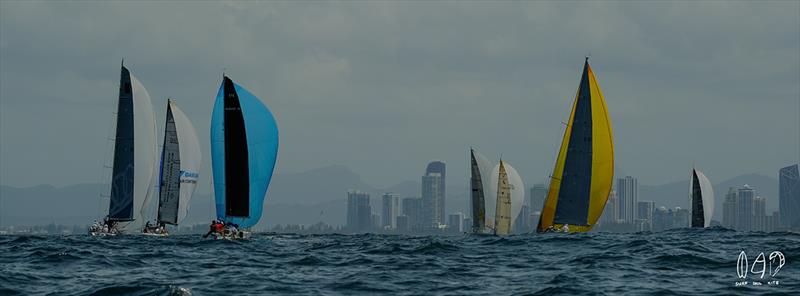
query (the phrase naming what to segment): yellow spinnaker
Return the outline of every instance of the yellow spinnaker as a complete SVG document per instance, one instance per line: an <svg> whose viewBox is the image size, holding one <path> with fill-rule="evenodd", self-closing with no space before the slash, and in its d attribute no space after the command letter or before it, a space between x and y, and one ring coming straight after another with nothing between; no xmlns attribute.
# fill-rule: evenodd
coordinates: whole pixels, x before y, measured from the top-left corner
<svg viewBox="0 0 800 296"><path fill-rule="evenodd" d="M587 58L582 76L553 172L547 197L544 204L537 230L542 233L550 228L560 229L568 223L570 232L585 232L591 230L603 211L610 192L613 180L614 163L612 130L607 108L604 98Z"/></svg>

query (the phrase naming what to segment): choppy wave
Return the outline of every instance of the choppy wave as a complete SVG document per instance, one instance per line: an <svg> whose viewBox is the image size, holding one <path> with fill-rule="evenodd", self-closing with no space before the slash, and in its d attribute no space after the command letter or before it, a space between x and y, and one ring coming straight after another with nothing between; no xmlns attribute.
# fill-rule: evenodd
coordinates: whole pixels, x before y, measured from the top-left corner
<svg viewBox="0 0 800 296"><path fill-rule="evenodd" d="M237 294L383 294L419 295L512 294L541 295L667 295L796 294L800 287L800 233L742 233L719 228L702 230L682 229L653 233L530 234L501 237L461 235L444 237L371 235L256 235L249 241L210 241L197 236L174 236L165 238L134 236L100 238L84 236L0 236L0 295L204 295ZM744 250L752 262L759 253L783 252L787 263L774 278L751 275L747 280L760 280L764 286L737 286L736 259ZM766 283L777 279L778 285Z"/></svg>

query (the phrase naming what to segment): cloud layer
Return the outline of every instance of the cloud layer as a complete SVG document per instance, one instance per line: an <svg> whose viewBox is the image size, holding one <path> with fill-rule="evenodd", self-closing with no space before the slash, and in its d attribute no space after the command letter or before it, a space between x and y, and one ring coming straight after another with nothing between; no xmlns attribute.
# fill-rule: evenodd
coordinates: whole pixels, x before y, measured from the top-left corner
<svg viewBox="0 0 800 296"><path fill-rule="evenodd" d="M527 182L544 182L552 167L577 84L584 56L588 54L610 108L616 143L617 167L624 173L639 176L643 184L659 184L685 178L693 162L715 181L750 172L774 175L779 167L798 161L800 150L800 2L610 3L469 3L381 2L377 3L167 2L0 2L0 9L0 184L22 186L44 183L59 185L98 181L111 144L106 140L114 111L121 58L151 92L161 122L167 97L174 97L197 127L206 157L211 108L223 71L263 99L275 113L281 132L278 172L297 172L333 164L346 164L379 188L420 177L428 160L441 158L448 163L451 182L461 182L467 190L467 150L471 145L496 160L501 154L517 168Z"/></svg>

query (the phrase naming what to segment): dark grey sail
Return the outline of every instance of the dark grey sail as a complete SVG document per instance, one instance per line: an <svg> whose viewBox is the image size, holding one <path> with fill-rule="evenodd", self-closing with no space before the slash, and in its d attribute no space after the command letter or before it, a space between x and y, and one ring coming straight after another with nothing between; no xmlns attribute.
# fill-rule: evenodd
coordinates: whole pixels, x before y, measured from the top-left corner
<svg viewBox="0 0 800 296"><path fill-rule="evenodd" d="M482 233L485 228L485 202L484 191L481 173L473 150L470 150L471 160L471 189L472 211L472 218L473 222L472 229L472 233Z"/></svg>
<svg viewBox="0 0 800 296"><path fill-rule="evenodd" d="M134 219L134 116L133 95L131 83L131 78L128 69L122 66L121 72L115 138L113 168L112 173L111 190L108 216L109 220L118 221L130 221Z"/></svg>
<svg viewBox="0 0 800 296"><path fill-rule="evenodd" d="M233 82L225 76L224 81L224 148L225 170L225 215L233 217L248 217L250 213L249 204L250 198L249 189L249 167L247 139L244 120L238 95L236 91Z"/></svg>
<svg viewBox="0 0 800 296"><path fill-rule="evenodd" d="M162 150L160 172L158 217L157 221L169 224L177 225L180 196L180 186L181 168L178 136L175 121L169 101L168 104L165 128L164 143Z"/></svg>
<svg viewBox="0 0 800 296"><path fill-rule="evenodd" d="M589 198L591 186L592 166L592 111L587 59L584 68L579 88L574 114L564 167L562 176L557 176L561 182L560 190L557 202L554 224L588 225Z"/></svg>
<svg viewBox="0 0 800 296"><path fill-rule="evenodd" d="M701 228L705 227L705 220L703 200L702 192L699 181L698 176L695 170L693 168L692 173L692 191L691 189L692 199L691 203L692 208L691 227L695 228Z"/></svg>

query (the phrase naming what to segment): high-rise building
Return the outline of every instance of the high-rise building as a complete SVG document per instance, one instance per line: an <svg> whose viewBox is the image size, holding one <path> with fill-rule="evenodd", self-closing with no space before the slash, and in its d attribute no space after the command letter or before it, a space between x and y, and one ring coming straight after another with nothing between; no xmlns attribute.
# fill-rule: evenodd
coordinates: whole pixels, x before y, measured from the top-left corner
<svg viewBox="0 0 800 296"><path fill-rule="evenodd" d="M408 233L410 229L409 226L409 217L405 215L399 215L396 220L397 226L397 231L400 233Z"/></svg>
<svg viewBox="0 0 800 296"><path fill-rule="evenodd" d="M752 230L757 231L768 231L767 219L766 210L766 198L759 196L753 199L753 211Z"/></svg>
<svg viewBox="0 0 800 296"><path fill-rule="evenodd" d="M655 210L653 214L653 220L652 227L653 231L661 231L673 228L673 214L672 210L662 206Z"/></svg>
<svg viewBox="0 0 800 296"><path fill-rule="evenodd" d="M444 197L442 193L443 187L442 177L440 173L432 172L422 177L422 197L423 207L422 209L423 227L433 229L437 229L441 225L445 224L444 218Z"/></svg>
<svg viewBox="0 0 800 296"><path fill-rule="evenodd" d="M407 217L409 231L418 231L421 229L422 213L422 198L409 197L402 200L402 211L403 215Z"/></svg>
<svg viewBox="0 0 800 296"><path fill-rule="evenodd" d="M779 205L781 226L786 229L791 230L800 230L800 164L794 164L780 169L779 174Z"/></svg>
<svg viewBox="0 0 800 296"><path fill-rule="evenodd" d="M377 230L381 229L381 218L379 214L375 213L371 213L370 218L371 216L370 222L371 222L370 226L370 230Z"/></svg>
<svg viewBox="0 0 800 296"><path fill-rule="evenodd" d="M736 217L738 205L737 204L737 191L735 187L730 187L728 192L725 196L723 204L723 220L722 222L723 226L729 229L736 229L737 225Z"/></svg>
<svg viewBox="0 0 800 296"><path fill-rule="evenodd" d="M638 197L638 182L636 178L629 176L617 179L617 188L616 188L619 205L619 215L617 219L621 220L626 223L633 223L637 217L636 216Z"/></svg>
<svg viewBox="0 0 800 296"><path fill-rule="evenodd" d="M433 197L436 203L435 206L436 212L434 213L438 224L445 224L445 210L446 188L446 165L444 161L434 160L427 165L425 175L439 174L440 178L438 186L437 185L438 189Z"/></svg>
<svg viewBox="0 0 800 296"><path fill-rule="evenodd" d="M689 209L683 209L679 207L676 207L674 217L673 227L676 228L686 228L690 227L690 219L691 215Z"/></svg>
<svg viewBox="0 0 800 296"><path fill-rule="evenodd" d="M450 232L454 232L459 233L464 231L463 224L464 216L461 212L457 212L457 213L450 214L448 217L448 228Z"/></svg>
<svg viewBox="0 0 800 296"><path fill-rule="evenodd" d="M609 192L609 197L605 207L600 219L600 224L608 224L617 223L619 215L619 201L615 190L613 189Z"/></svg>
<svg viewBox="0 0 800 296"><path fill-rule="evenodd" d="M743 187L738 189L737 193L736 230L741 231L753 231L753 217L754 213L753 209L755 196L755 189L746 184Z"/></svg>
<svg viewBox="0 0 800 296"><path fill-rule="evenodd" d="M369 194L356 190L349 190L347 193L347 229L351 232L366 232L372 229L372 213L370 205L370 198Z"/></svg>
<svg viewBox="0 0 800 296"><path fill-rule="evenodd" d="M548 192L548 188L543 184L536 184L530 188L529 200L530 210L531 212L540 211L541 213L542 208Z"/></svg>
<svg viewBox="0 0 800 296"><path fill-rule="evenodd" d="M643 222L644 228L640 229L643 231L647 231L652 230L653 214L655 210L655 201L639 201L637 204L637 214L638 220L641 220Z"/></svg>
<svg viewBox="0 0 800 296"><path fill-rule="evenodd" d="M514 221L512 229L512 233L526 233L530 231L530 210L528 205L522 205L521 208L520 213Z"/></svg>
<svg viewBox="0 0 800 296"><path fill-rule="evenodd" d="M397 229L397 223L396 219L399 214L400 210L400 195L393 193L384 193L382 196L382 221L381 225L383 229Z"/></svg>
<svg viewBox="0 0 800 296"><path fill-rule="evenodd" d="M640 201L636 204L638 204L637 211L637 217L640 219L648 220L652 220L653 211L655 210L655 202L653 201Z"/></svg>

